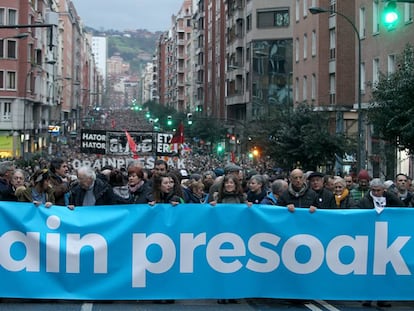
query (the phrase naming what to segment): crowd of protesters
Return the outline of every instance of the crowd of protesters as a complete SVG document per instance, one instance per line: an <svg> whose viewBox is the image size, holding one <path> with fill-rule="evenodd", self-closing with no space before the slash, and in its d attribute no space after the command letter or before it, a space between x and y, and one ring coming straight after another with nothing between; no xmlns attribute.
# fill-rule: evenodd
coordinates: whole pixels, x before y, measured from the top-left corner
<svg viewBox="0 0 414 311"><path fill-rule="evenodd" d="M37 206L51 207L55 205L64 206L72 210L82 206L126 204L147 204L168 203L173 205L189 203L203 203L213 205L223 203L244 204L248 207L258 204L286 207L288 211L293 212L298 208L307 208L312 214L319 209L376 209L379 214L386 207L414 207L414 187L411 178L401 173L392 180L383 181L379 178L372 178L366 170L361 170L357 176L333 176L314 171L305 172L297 167L285 175L279 171L272 168L273 164L267 163L252 168L248 162L236 164L230 162L224 163L216 158L195 155L186 159L186 169L176 169L163 160L156 160L152 169L144 168L140 161L132 161L120 168L106 166L98 169L85 165L75 169L71 166L71 162L77 155L71 153L69 158L38 159L33 166L20 168L14 161L0 161L0 201L30 202ZM379 301L378 306L389 306L389 302ZM231 303L235 300L219 300L218 303ZM93 163L94 158L91 154L89 163ZM366 301L363 305L370 305L371 301ZM168 300L164 303L174 302Z"/></svg>

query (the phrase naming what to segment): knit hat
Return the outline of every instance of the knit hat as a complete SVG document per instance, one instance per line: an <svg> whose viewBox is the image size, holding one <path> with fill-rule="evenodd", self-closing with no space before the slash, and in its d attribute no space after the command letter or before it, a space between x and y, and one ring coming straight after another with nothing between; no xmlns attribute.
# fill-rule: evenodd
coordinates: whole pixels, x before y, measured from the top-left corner
<svg viewBox="0 0 414 311"><path fill-rule="evenodd" d="M366 180L370 180L370 178L369 174L367 170L362 169L358 174L358 180L364 179Z"/></svg>

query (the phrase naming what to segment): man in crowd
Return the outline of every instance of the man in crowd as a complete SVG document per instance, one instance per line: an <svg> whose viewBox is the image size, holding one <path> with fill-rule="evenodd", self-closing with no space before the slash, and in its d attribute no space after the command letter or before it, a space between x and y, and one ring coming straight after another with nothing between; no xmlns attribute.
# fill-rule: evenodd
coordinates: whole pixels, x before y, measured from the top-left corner
<svg viewBox="0 0 414 311"><path fill-rule="evenodd" d="M287 190L283 192L278 201L278 205L282 206L286 206L290 212L294 212L296 207L301 208L308 208L311 213L315 212L318 206L318 198L317 193L310 189L304 179L304 172L300 169L294 169L290 174L289 181L290 179L290 183Z"/></svg>
<svg viewBox="0 0 414 311"><path fill-rule="evenodd" d="M320 208L327 209L331 209L336 207L334 195L332 191L324 187L324 174L323 174L319 172L312 172L308 177L308 181L311 189L317 193L318 199L318 207Z"/></svg>
<svg viewBox="0 0 414 311"><path fill-rule="evenodd" d="M55 202L56 205L66 206L68 205L68 201L65 202L65 194L69 192L70 179L68 175L69 171L67 162L60 158L56 158L51 160L49 167L50 175L50 184L54 190Z"/></svg>
<svg viewBox="0 0 414 311"><path fill-rule="evenodd" d="M4 161L0 163L0 201L17 201L17 199L15 195L14 196L14 191L11 183L13 174L15 170L15 167L12 161Z"/></svg>
<svg viewBox="0 0 414 311"><path fill-rule="evenodd" d="M400 173L396 175L395 184L398 191L398 196L400 200L404 202L405 206L409 206L413 196L411 192L409 191L408 186L408 179L406 175L402 173Z"/></svg>
<svg viewBox="0 0 414 311"><path fill-rule="evenodd" d="M353 176L349 174L345 174L347 175L344 175L344 179L346 183L346 188L350 191L355 188L355 185L353 180Z"/></svg>
<svg viewBox="0 0 414 311"><path fill-rule="evenodd" d="M358 186L353 189L350 192L351 197L355 203L357 203L368 194L369 188L370 177L368 171L362 169L359 173L357 177L358 179Z"/></svg>
<svg viewBox="0 0 414 311"><path fill-rule="evenodd" d="M73 209L78 206L110 205L116 204L115 196L112 188L108 183L96 177L94 169L88 166L82 166L77 170L78 184L70 191L69 203L68 208Z"/></svg>

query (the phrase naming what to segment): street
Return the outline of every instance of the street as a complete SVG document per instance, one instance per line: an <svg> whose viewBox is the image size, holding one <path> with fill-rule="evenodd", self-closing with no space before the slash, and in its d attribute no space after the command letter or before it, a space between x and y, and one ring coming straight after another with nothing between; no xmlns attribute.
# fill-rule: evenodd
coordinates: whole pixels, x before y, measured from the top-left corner
<svg viewBox="0 0 414 311"><path fill-rule="evenodd" d="M314 311L327 310L331 311L344 310L414 310L414 301L403 302L399 301L392 302L392 307L388 308L378 308L374 302L371 307L363 307L359 301L321 301L317 300L307 301L297 301L273 299L244 299L238 300L238 304L219 304L214 300L179 300L172 304L157 304L150 301L110 301L106 302L100 301L59 301L4 299L0 305L0 310L14 311L25 310L39 310L46 311L50 310L57 311L108 311L112 310L135 311L139 310L143 311L150 310L195 310L199 311L208 310L273 310L282 310L286 309L293 310L310 310Z"/></svg>

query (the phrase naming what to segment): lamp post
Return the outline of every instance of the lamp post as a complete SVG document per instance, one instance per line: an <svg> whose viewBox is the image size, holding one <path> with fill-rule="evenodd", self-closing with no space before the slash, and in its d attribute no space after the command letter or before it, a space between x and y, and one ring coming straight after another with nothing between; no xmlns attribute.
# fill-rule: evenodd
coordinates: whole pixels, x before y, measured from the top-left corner
<svg viewBox="0 0 414 311"><path fill-rule="evenodd" d="M365 167L365 155L363 155L364 151L363 149L364 137L362 122L362 107L361 99L362 95L361 84L361 41L360 34L353 21L347 16L337 11L325 8L319 7L309 7L309 12L314 15L324 13L336 14L344 18L352 27L357 37L358 45L358 92L357 99L358 121L358 152L357 150L358 156L357 167L358 171Z"/></svg>

